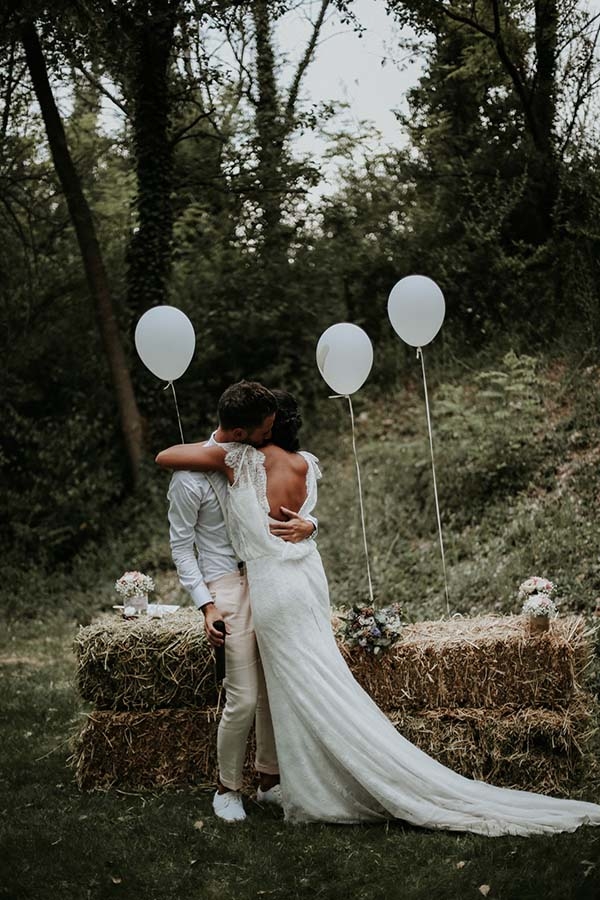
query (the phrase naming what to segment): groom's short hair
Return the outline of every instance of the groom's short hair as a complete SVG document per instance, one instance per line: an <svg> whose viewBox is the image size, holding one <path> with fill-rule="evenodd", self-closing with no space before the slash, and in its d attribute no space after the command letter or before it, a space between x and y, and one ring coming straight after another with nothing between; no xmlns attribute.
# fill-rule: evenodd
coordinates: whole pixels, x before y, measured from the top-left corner
<svg viewBox="0 0 600 900"><path fill-rule="evenodd" d="M225 429L241 428L250 429L259 427L267 417L276 412L277 408L277 401L274 395L259 382L241 381L229 386L220 397L218 404L218 417L220 426Z"/></svg>

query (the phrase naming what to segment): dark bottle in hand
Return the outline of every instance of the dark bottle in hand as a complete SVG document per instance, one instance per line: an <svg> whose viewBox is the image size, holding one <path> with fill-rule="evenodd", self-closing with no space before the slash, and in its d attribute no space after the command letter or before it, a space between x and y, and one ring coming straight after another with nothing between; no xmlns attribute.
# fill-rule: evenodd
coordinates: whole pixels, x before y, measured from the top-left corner
<svg viewBox="0 0 600 900"><path fill-rule="evenodd" d="M214 649L215 661L215 676L218 683L224 679L225 675L225 643L222 644ZM223 620L218 620L213 623L213 627L222 634L225 642L226 632L226 627Z"/></svg>

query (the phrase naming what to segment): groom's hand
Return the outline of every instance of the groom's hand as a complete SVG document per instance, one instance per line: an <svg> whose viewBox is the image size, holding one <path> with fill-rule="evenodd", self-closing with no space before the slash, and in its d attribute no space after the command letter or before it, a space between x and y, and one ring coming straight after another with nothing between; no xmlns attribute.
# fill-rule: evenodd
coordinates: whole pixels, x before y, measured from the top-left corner
<svg viewBox="0 0 600 900"><path fill-rule="evenodd" d="M272 534L283 539L283 540L296 543L304 540L311 536L314 530L314 524L310 521L299 516L298 513L284 507L280 507L281 513L289 517L287 521L274 523L270 525L270 530Z"/></svg>
<svg viewBox="0 0 600 900"><path fill-rule="evenodd" d="M221 632L214 628L214 622L224 619L221 612L213 603L208 603L201 608L204 615L204 621L205 633L210 644L215 647L222 646L224 642L224 637ZM226 624L226 634L230 634L230 629Z"/></svg>

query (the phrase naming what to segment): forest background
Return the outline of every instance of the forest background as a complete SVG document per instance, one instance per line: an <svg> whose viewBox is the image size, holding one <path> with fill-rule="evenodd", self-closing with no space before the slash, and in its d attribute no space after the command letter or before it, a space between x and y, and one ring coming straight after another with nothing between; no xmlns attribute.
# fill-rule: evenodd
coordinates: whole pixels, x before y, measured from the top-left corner
<svg viewBox="0 0 600 900"><path fill-rule="evenodd" d="M0 525L10 609L28 611L34 571L50 594L77 558L123 525L164 506L165 482L152 467L153 454L178 439L172 399L135 356L132 337L136 322L150 306L170 302L188 313L198 333L197 353L177 388L186 439L199 438L212 428L217 397L227 384L243 377L286 387L301 399L310 425L305 440L331 454L337 431L344 439L348 420L326 399L326 388L316 373L313 349L322 331L335 321L352 321L366 329L375 346L375 366L363 402L363 422L385 419L389 434L410 421L409 400L419 386L413 353L394 337L385 313L389 290L402 275L421 272L438 281L447 299L447 322L429 354L433 390L447 380L437 412L445 446L439 449L442 469L461 459L470 467L487 452L501 490L520 490L550 435L540 437L531 407L516 424L497 420L510 414L510 390L540 404L544 370L588 371L596 362L599 325L598 12L575 0L466 4L418 0L383 3L390 20L389 54L374 65L418 59L421 76L398 105L399 146L382 146L369 123L350 131L324 83L322 97L307 97L302 89L326 25L368 33L367 7L349 2L88 1L3 4L1 52L0 265L4 415L0 424L0 470L4 515ZM304 16L306 40L284 64L277 31L291 14ZM473 390L510 350L517 356L494 390ZM313 134L326 149L324 161L302 151L298 136ZM422 508L431 492L425 465L414 487ZM120 113L108 129L102 109L108 103ZM516 439L513 465L502 448ZM356 520L356 502L338 514ZM450 521L457 498L448 484ZM524 435L537 435L533 449L522 443ZM585 409L583 431L595 424ZM480 496L490 494L484 477Z"/></svg>
<svg viewBox="0 0 600 900"><path fill-rule="evenodd" d="M561 616L580 612L592 626L600 609L597 515L600 501L600 331L599 10L583 0L302 0L27 0L0 5L0 328L3 414L0 420L0 487L2 498L0 833L3 898L104 897L124 889L129 897L394 897L467 896L592 898L600 891L596 828L557 837L489 841L472 835L424 834L410 828L281 830L279 819L252 809L254 828L227 838L212 820L207 793L81 795L66 767L70 743L81 726L82 705L75 692L72 641L77 628L117 603L113 581L129 568L153 575L159 601L186 604L171 563L166 518L167 473L156 470L154 454L179 439L173 399L137 359L132 338L138 318L150 307L169 302L189 315L197 334L197 354L176 387L186 440L200 439L213 429L217 397L228 384L243 377L292 390L304 405L304 445L320 455L319 541L335 606L368 598L347 407L330 394L315 365L315 346L323 330L336 321L353 321L369 333L376 356L371 378L354 400L376 602L401 601L408 621L446 616L420 367L414 353L393 334L385 310L393 283L409 273L427 274L442 287L448 308L443 328L426 353L451 614L517 613L516 586L534 573L557 581ZM309 75L336 31L369 37L369 7L388 13L389 31L381 57L372 60L381 75L416 60L419 74L395 108L396 142L333 97L328 83L307 90ZM592 766L570 795L600 800L600 775Z"/></svg>

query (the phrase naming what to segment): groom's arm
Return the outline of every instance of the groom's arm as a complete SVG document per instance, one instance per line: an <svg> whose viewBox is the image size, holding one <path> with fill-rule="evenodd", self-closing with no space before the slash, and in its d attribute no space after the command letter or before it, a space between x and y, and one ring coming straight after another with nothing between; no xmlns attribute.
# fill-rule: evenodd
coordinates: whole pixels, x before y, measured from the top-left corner
<svg viewBox="0 0 600 900"><path fill-rule="evenodd" d="M200 483L191 479L184 471L173 474L168 492L169 508L168 514L170 543L173 561L176 567L181 585L190 595L195 605L200 609L212 603L212 598L198 565L195 550L195 529L200 508L204 498Z"/></svg>
<svg viewBox="0 0 600 900"><path fill-rule="evenodd" d="M177 472L172 477L168 493L169 505L170 546L173 560L176 566L181 585L190 595L197 608L201 609L204 615L204 629L209 642L214 646L221 646L224 642L223 634L214 628L214 623L224 617L215 605L198 564L195 552L195 529L201 505L204 501L204 494L198 480L191 480L187 472ZM225 630L229 634L229 625Z"/></svg>
<svg viewBox="0 0 600 900"><path fill-rule="evenodd" d="M298 513L281 506L281 511L284 515L288 516L288 520L271 524L270 529L271 533L287 541L296 543L306 539L316 536L318 524L317 519L312 516L302 518Z"/></svg>

